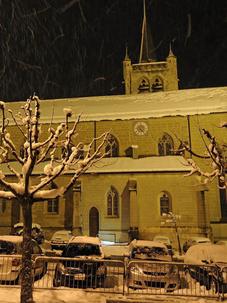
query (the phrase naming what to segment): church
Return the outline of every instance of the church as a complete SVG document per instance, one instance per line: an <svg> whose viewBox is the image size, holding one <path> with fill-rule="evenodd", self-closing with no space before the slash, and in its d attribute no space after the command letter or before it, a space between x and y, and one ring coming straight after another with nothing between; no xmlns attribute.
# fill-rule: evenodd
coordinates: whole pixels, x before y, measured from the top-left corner
<svg viewBox="0 0 227 303"><path fill-rule="evenodd" d="M106 147L110 154L88 170L68 192L64 197L40 203L35 203L33 207L33 221L43 226L47 239L58 229L71 229L74 235L99 235L100 239L118 242L129 242L132 238L151 239L156 235L167 235L177 247L175 228L172 223L165 219L165 214L171 212L177 215L177 224L181 242L192 236L207 236L215 240L227 238L227 209L226 190L219 188L216 180L210 185L205 186L200 183L198 176L185 176L191 171L185 158L194 157L188 153L183 153L179 139L188 143L191 148L201 154L205 153L205 147L201 137L200 128L208 129L222 143L226 137L226 131L218 126L227 120L227 87L178 90L177 58L170 47L165 61L157 61L152 46L152 41L147 27L145 6L144 9L140 55L137 63L132 63L127 50L123 62L123 75L126 95L102 96L49 100L41 100L41 118L44 131L48 126L53 112L53 125L63 121L63 107L70 107L75 114L82 114L77 140L87 144L107 130L111 134ZM16 202L11 203L1 199L0 204L0 233L9 233L13 225L21 220L20 209ZM12 121L12 136L19 149L24 143ZM11 102L6 106L14 111L18 111L23 102ZM198 164L205 170L209 170L209 163L198 159ZM43 170L36 168L34 178L39 177ZM61 176L62 185L68 176Z"/></svg>

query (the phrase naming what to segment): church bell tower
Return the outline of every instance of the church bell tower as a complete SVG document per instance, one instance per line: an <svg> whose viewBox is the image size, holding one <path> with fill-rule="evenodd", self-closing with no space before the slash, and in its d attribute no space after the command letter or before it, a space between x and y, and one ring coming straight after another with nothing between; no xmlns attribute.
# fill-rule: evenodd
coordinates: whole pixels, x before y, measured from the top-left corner
<svg viewBox="0 0 227 303"><path fill-rule="evenodd" d="M165 61L157 61L151 33L147 22L146 11L146 4L145 0L143 2L143 18L140 49L139 62L133 65L128 55L128 51L126 48L126 53L125 58L123 62L123 74L125 86L125 94L152 93L152 92L178 90L177 60L172 51L171 46L170 47L169 54Z"/></svg>

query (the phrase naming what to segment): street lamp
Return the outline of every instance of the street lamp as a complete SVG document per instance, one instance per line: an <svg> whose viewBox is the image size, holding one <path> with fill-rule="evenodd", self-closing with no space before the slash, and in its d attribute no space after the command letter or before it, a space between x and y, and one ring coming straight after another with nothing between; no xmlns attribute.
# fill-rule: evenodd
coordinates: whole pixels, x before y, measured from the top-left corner
<svg viewBox="0 0 227 303"><path fill-rule="evenodd" d="M161 222L165 224L166 223L172 223L174 227L176 233L178 246L178 250L180 255L182 255L182 251L180 243L180 239L178 231L177 220L181 219L181 216L179 215L177 215L171 212L167 212L169 213L163 213L162 216L164 217L165 221L166 222Z"/></svg>

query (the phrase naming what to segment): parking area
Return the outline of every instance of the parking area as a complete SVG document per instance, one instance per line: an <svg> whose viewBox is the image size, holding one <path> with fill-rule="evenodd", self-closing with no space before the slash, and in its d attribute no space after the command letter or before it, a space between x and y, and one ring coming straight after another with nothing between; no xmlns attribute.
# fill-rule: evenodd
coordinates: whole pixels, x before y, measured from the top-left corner
<svg viewBox="0 0 227 303"><path fill-rule="evenodd" d="M131 261L107 260L94 260L90 259L86 261L86 267L84 261L75 260L58 257L45 257L41 260L48 264L46 274L42 277L34 282L34 289L70 289L74 288L86 290L86 292L109 293L127 295L131 297L142 297L152 295L160 295L194 297L204 297L218 299L225 299L225 289L215 286L211 277L214 277L206 273L210 272L214 273L215 269L211 266L198 267L198 265L173 262ZM71 272L70 276L64 275L56 277L60 264L64 264L70 268ZM95 274L100 266L105 272L103 280L99 280L97 275ZM215 272L217 276L221 273ZM194 275L197 271L197 277ZM81 268L85 271L82 273ZM37 261L40 260L40 256Z"/></svg>

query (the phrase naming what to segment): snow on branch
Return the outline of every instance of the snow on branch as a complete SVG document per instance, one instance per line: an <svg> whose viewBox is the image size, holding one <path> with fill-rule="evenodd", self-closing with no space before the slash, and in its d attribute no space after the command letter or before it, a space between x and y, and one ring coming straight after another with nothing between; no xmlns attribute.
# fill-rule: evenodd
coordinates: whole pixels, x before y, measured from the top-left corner
<svg viewBox="0 0 227 303"><path fill-rule="evenodd" d="M78 115L75 121L71 121L73 114L70 108L64 108L65 118L63 122L57 125L51 124L48 130L47 137L41 140L41 126L40 119L42 112L39 99L36 95L27 100L19 113L15 114L10 110L8 111L16 126L19 130L25 141L23 145L23 156L18 155L18 149L11 138L8 129L8 119L6 115L4 102L0 102L0 109L2 113L2 123L1 127L3 142L3 146L1 147L2 153L0 157L0 163L7 162L9 153L13 154L16 160L20 165L21 171L16 170L8 163L8 168L13 174L17 178L17 182L7 182L4 174L0 172L0 183L7 191L0 191L0 197L17 198L20 200L26 197L32 202L55 198L61 196L70 188L80 175L84 173L95 163L107 155L105 148L110 133L106 132L95 138L94 137L88 145L81 142L75 144L74 142L78 136L77 127L80 122L80 115ZM50 185L55 181L63 174L70 174L71 176L67 184L58 188L50 189ZM33 180L32 182L34 168L42 162L45 163L42 177L34 179L39 182L35 185Z"/></svg>
<svg viewBox="0 0 227 303"><path fill-rule="evenodd" d="M211 182L216 178L218 179L219 186L222 190L227 187L227 183L225 171L225 166L224 153L223 146L219 145L215 137L209 131L205 129L200 130L202 140L204 144L206 150L204 156L196 153L192 150L190 146L181 140L180 141L184 149L197 158L208 159L210 160L210 171L204 171L199 167L195 161L191 159L187 159L187 163L191 168L191 170L186 176L194 175L195 173L202 177L201 184L207 184ZM227 123L223 123L221 127L226 127Z"/></svg>

